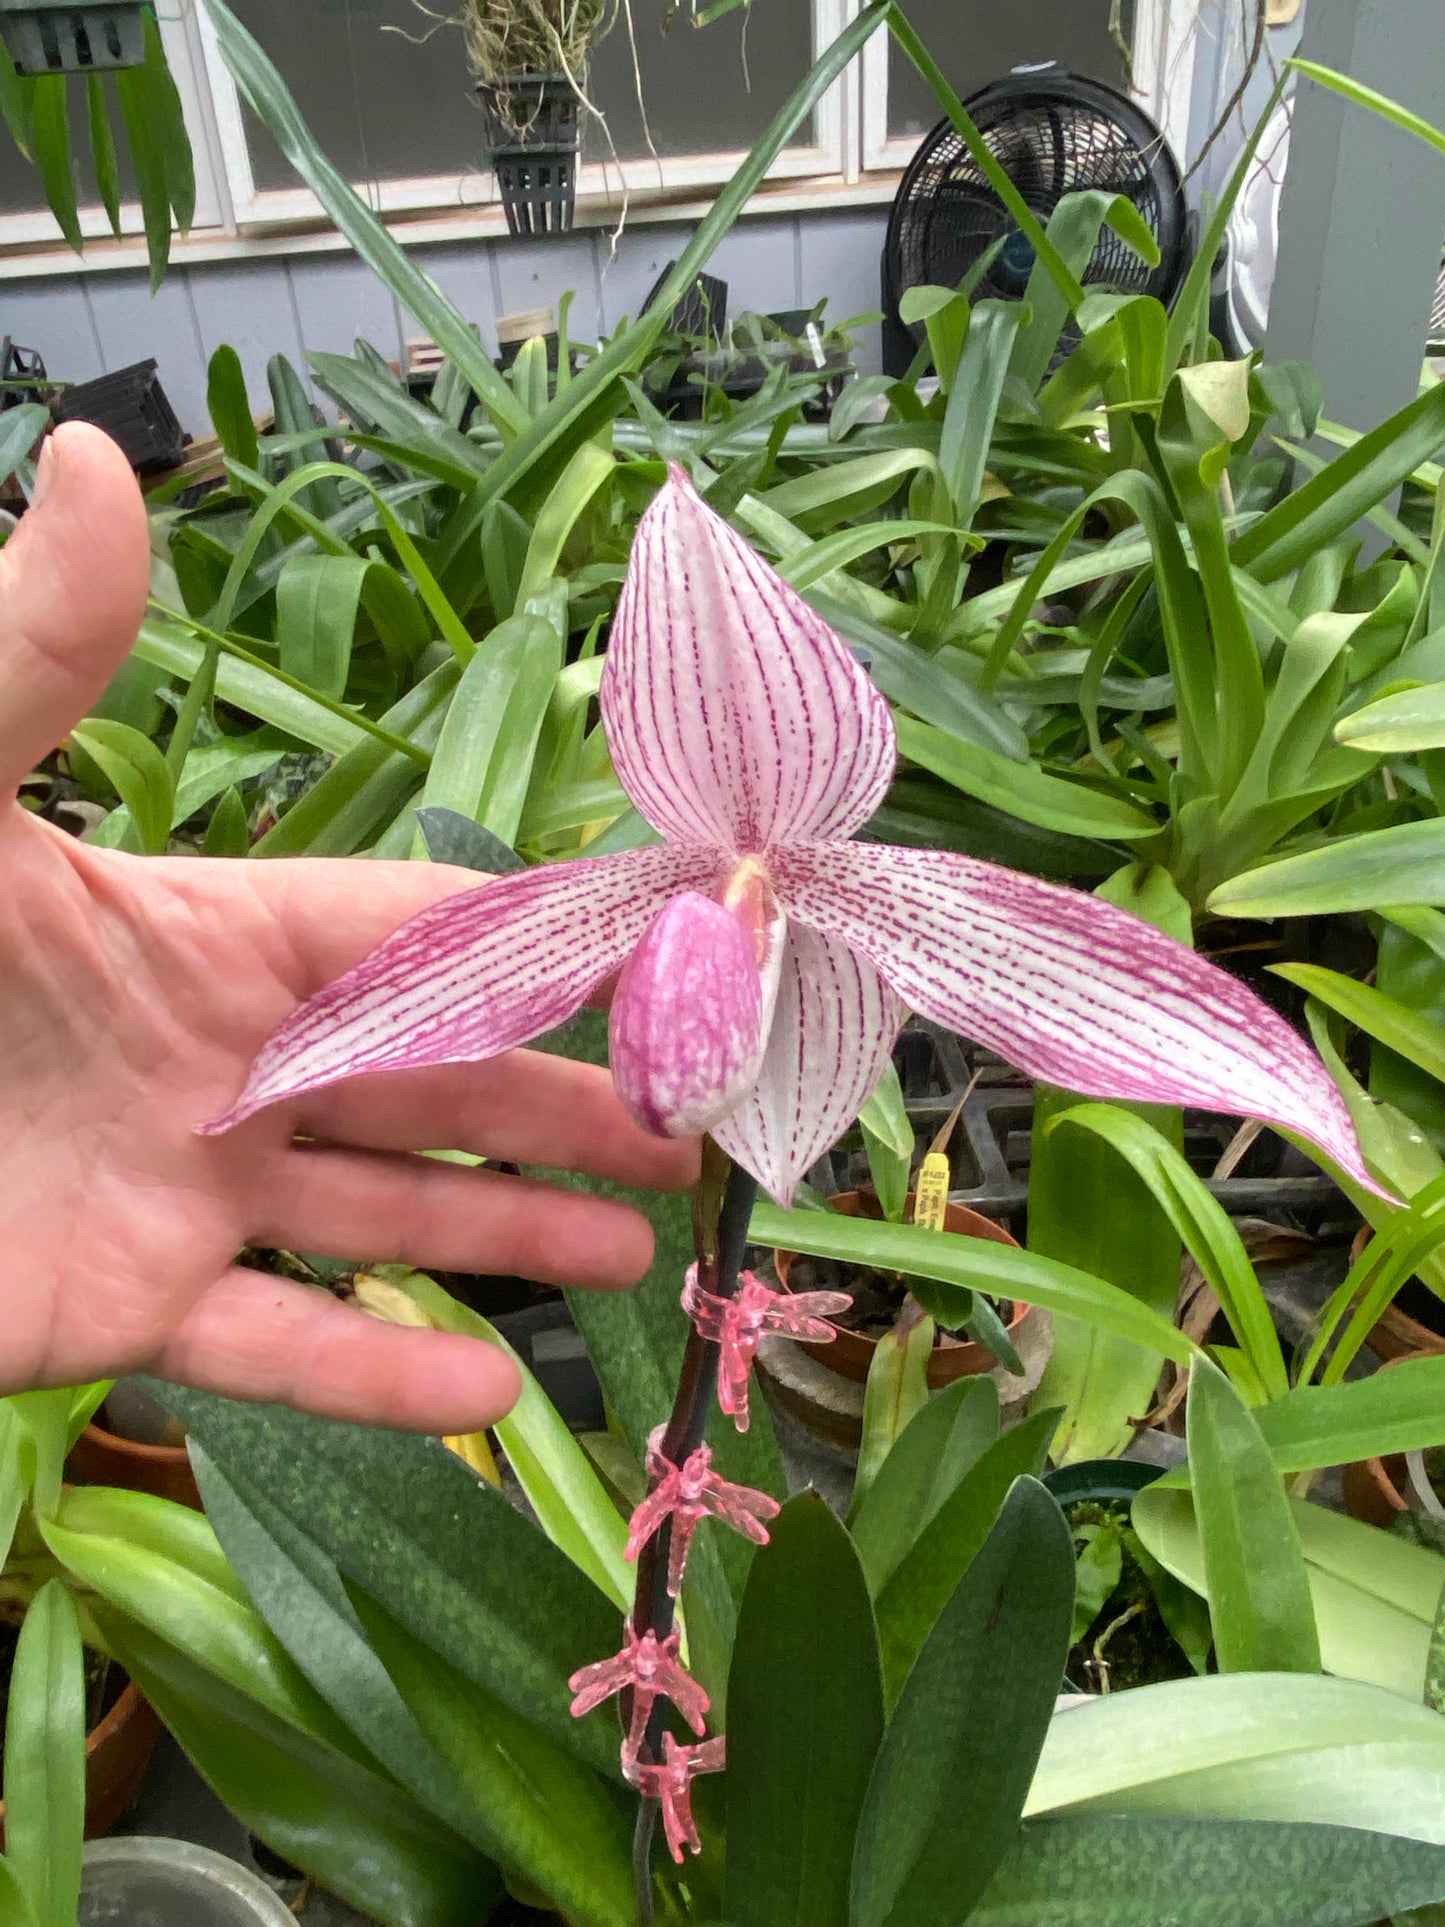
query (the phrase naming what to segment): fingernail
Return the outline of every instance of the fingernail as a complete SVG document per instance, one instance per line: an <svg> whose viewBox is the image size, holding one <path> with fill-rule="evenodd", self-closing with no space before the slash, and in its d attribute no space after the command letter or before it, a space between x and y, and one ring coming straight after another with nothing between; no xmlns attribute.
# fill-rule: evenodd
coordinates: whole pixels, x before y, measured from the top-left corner
<svg viewBox="0 0 1445 1927"><path fill-rule="evenodd" d="M33 510L41 507L48 493L52 491L55 477L61 460L55 451L55 438L53 434L47 436L43 444L37 466L35 480L31 493L29 506Z"/></svg>

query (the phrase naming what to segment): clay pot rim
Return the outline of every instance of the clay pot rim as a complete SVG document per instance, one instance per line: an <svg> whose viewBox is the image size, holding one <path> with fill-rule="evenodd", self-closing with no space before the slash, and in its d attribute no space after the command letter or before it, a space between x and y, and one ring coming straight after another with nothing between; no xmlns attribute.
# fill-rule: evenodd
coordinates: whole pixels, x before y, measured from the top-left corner
<svg viewBox="0 0 1445 1927"><path fill-rule="evenodd" d="M152 1444L134 1440L110 1430L92 1418L84 1429L103 1447L132 1455L142 1462L160 1465L179 1465L182 1461L189 1462L187 1445Z"/></svg>

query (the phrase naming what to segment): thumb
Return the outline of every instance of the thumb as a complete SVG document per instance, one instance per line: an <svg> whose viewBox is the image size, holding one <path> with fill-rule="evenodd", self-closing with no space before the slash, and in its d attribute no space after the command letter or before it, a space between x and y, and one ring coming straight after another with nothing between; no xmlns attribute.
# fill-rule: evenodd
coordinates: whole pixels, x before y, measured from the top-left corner
<svg viewBox="0 0 1445 1927"><path fill-rule="evenodd" d="M120 448L102 431L84 423L62 425L44 444L33 505L0 553L0 794L10 794L37 763L53 750L101 693L134 642L145 607L149 580L149 550L146 511L136 481Z"/></svg>

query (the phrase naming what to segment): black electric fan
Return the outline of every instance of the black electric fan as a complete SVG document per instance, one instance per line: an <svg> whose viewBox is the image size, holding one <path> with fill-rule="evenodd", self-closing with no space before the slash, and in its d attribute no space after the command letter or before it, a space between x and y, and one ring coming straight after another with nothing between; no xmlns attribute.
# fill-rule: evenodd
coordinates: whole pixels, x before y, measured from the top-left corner
<svg viewBox="0 0 1445 1927"><path fill-rule="evenodd" d="M1081 277L1086 286L1155 295L1168 305L1178 294L1189 260L1189 220L1179 169L1159 127L1128 98L1102 83L1051 68L1013 73L972 95L964 105L990 150L1044 226L1063 197L1088 188L1129 196L1160 244L1160 264L1152 269L1106 227ZM884 367L892 377L904 375L926 335L921 324L905 324L898 311L902 295L917 284L956 287L997 246L974 289L974 298L1020 299L1035 261L1032 246L947 118L927 134L905 174L892 208L883 255Z"/></svg>

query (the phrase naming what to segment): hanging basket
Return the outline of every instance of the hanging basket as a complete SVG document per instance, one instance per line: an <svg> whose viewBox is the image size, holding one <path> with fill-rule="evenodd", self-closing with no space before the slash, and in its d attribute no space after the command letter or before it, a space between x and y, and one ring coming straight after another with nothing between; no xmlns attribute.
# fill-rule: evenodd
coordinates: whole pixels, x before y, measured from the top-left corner
<svg viewBox="0 0 1445 1927"><path fill-rule="evenodd" d="M486 119L492 164L497 175L510 231L516 235L535 236L568 232L572 226L579 142L579 99L573 83L563 74L525 74L477 86Z"/></svg>
<svg viewBox="0 0 1445 1927"><path fill-rule="evenodd" d="M111 0L110 4L74 4L74 0L0 0L0 35L18 73L29 77L60 73L82 73L138 66L145 60L144 8L140 0Z"/></svg>

